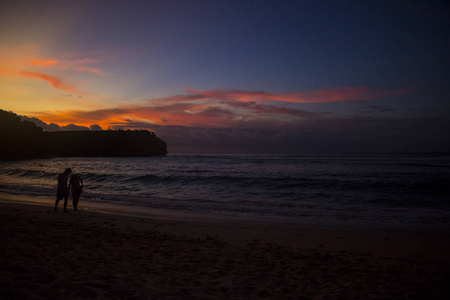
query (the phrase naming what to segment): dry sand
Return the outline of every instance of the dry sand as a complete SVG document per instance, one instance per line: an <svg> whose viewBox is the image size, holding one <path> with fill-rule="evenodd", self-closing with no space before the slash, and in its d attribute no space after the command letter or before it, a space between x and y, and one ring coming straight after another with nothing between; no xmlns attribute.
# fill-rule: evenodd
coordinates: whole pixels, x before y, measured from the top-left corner
<svg viewBox="0 0 450 300"><path fill-rule="evenodd" d="M84 211L66 213L53 211L51 206L0 202L0 299L442 299L450 297L450 238L448 232L433 233L318 229L306 228L291 224L271 224L231 221L162 220L154 218L124 216Z"/></svg>

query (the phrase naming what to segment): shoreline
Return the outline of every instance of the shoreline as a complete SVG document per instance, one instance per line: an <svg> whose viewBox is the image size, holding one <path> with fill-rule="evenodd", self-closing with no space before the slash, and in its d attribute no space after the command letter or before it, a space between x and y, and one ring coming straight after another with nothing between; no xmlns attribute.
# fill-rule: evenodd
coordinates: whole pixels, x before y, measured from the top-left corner
<svg viewBox="0 0 450 300"><path fill-rule="evenodd" d="M32 211L36 209L59 217L78 218L82 220L107 220L104 222L133 223L140 222L139 230L150 230L154 227L167 234L192 238L217 237L227 242L238 244L245 244L257 240L263 243L275 243L283 246L301 249L308 249L316 247L327 248L332 251L354 251L372 255L382 254L389 256L414 258L419 257L425 257L450 263L450 233L444 230L428 231L378 229L315 226L311 223L290 223L282 219L270 218L249 218L223 215L219 216L212 214L149 208L98 203L84 203L78 211L73 211L69 204L67 213L62 212L61 201L57 212L53 212L53 205L48 204L48 198L36 199L32 197L20 195L10 198L5 198L4 194L0 194L0 206L9 205L18 209L24 209L23 205L31 207L25 209ZM141 224L150 224L147 227ZM415 247L404 247L410 245Z"/></svg>
<svg viewBox="0 0 450 300"><path fill-rule="evenodd" d="M333 230L366 231L409 232L428 234L446 235L450 236L450 229L445 226L424 224L408 225L400 223L392 223L384 224L377 222L373 223L369 221L347 220L338 221L338 220L329 221L306 218L302 219L289 217L277 216L266 216L254 214L231 214L208 212L198 212L190 210L184 210L168 208L163 208L134 205L128 205L103 202L94 202L81 199L79 206L80 210L123 216L147 218L158 220L219 222L224 223L258 224L277 225L283 225L310 229ZM54 207L54 199L49 196L34 196L23 194L13 194L0 192L0 202L24 204L39 205ZM72 202L69 197L68 206L68 210L73 211ZM62 210L63 206L63 200L61 200L57 209Z"/></svg>

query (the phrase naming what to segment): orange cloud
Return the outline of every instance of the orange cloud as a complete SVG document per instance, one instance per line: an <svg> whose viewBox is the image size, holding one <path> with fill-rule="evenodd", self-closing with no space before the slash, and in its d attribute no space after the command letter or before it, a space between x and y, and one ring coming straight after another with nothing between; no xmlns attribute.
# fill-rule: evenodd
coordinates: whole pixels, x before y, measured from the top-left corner
<svg viewBox="0 0 450 300"><path fill-rule="evenodd" d="M81 94L85 94L85 93L76 89L65 84L59 79L55 77L45 74L36 72L22 71L18 74L27 77L36 78L41 79L48 82L54 87L61 90L74 93Z"/></svg>
<svg viewBox="0 0 450 300"><path fill-rule="evenodd" d="M30 62L31 65L39 67L48 67L53 66L59 62L59 60L55 59L41 59L37 58L39 59L31 59Z"/></svg>

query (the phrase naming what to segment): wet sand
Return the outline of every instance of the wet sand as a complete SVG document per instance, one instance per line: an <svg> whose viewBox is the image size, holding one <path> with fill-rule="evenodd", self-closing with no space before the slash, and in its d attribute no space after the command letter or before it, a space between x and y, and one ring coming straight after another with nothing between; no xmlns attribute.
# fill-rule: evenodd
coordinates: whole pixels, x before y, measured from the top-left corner
<svg viewBox="0 0 450 300"><path fill-rule="evenodd" d="M0 299L442 299L450 296L450 237L448 232L422 232L410 231L319 229L292 224L256 222L232 219L199 219L170 217L128 216L84 210L64 214L61 209L55 213L51 205L19 204L0 200Z"/></svg>

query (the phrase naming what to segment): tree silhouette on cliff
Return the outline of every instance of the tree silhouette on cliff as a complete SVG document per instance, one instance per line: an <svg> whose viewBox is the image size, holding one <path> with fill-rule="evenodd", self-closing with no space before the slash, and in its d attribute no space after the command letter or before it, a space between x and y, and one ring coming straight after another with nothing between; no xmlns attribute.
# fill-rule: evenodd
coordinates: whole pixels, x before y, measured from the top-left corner
<svg viewBox="0 0 450 300"><path fill-rule="evenodd" d="M0 152L0 160L13 159L47 158L54 157L92 157L131 156L142 156L167 155L167 146L165 142L157 137L154 133L146 130L134 131L127 130L90 131L74 131L46 132L40 127L29 121L23 121L14 113L5 111L0 109L0 139L1 143Z"/></svg>

